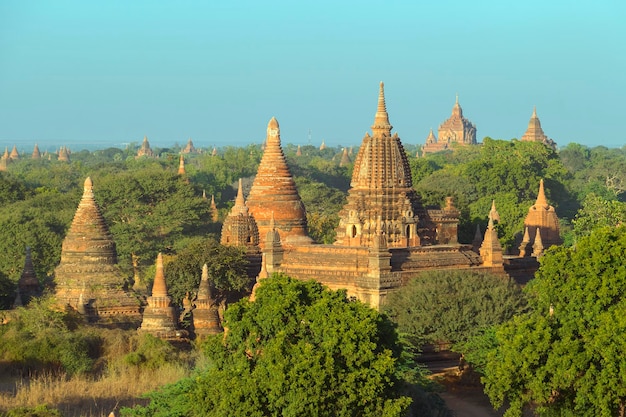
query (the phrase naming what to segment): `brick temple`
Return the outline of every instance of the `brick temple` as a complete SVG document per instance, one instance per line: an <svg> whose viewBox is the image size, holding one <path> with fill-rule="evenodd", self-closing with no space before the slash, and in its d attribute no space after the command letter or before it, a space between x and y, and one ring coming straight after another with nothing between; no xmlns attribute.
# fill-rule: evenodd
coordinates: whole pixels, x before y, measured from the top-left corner
<svg viewBox="0 0 626 417"><path fill-rule="evenodd" d="M355 297L378 308L389 292L396 290L409 280L430 269L460 269L486 271L504 275L503 255L492 222L486 233L488 243L480 247L480 254L473 250L472 245L459 243L457 237L459 214L451 197L447 199L446 206L440 209L425 209L413 187L407 157L398 134L393 133L386 107L383 84L381 82L372 132L365 135L355 160L353 174L346 204L339 214L340 218L335 244L316 244L306 235L306 213L286 163L281 147L278 121L273 117L268 124L265 152L263 156L247 202L239 201L238 205L247 204L250 215L258 223L259 245L263 253L259 279L275 272L281 272L298 279L315 279L333 289L346 289L349 296ZM223 232L223 242L234 242L231 228L226 227ZM463 116L457 101L453 115ZM238 241L250 242L255 238L239 236Z"/></svg>

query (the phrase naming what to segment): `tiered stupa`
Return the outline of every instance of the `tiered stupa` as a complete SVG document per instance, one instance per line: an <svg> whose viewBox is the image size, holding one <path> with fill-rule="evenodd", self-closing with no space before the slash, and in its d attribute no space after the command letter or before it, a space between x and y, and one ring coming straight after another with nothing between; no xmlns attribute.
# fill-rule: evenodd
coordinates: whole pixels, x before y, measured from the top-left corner
<svg viewBox="0 0 626 417"><path fill-rule="evenodd" d="M142 143L138 151L137 152L136 158L144 157L148 157L151 158L155 156L153 150L152 150L148 141L147 136L144 136Z"/></svg>
<svg viewBox="0 0 626 417"><path fill-rule="evenodd" d="M257 225L254 218L250 214L243 195L242 183L242 179L239 179L237 196L234 205L224 221L221 236L221 244L248 247L253 247L258 248L259 242L259 233Z"/></svg>
<svg viewBox="0 0 626 417"><path fill-rule="evenodd" d="M41 154L37 144L35 144L32 154L31 158L34 159L39 159L41 158Z"/></svg>
<svg viewBox="0 0 626 417"><path fill-rule="evenodd" d="M211 284L209 280L208 266L204 263L202 270L202 276L196 299L193 303L194 307L192 311L192 319L195 336L200 336L219 333L223 331L220 322L218 307L213 297L211 289Z"/></svg>
<svg viewBox="0 0 626 417"><path fill-rule="evenodd" d="M423 154L435 152L447 149L453 144L468 145L472 145L477 144L476 139L476 126L463 116L463 112L458 100L458 94L455 103L453 107L451 116L439 126L438 133L438 139L433 143L431 136L427 137L427 142L423 149Z"/></svg>
<svg viewBox="0 0 626 417"><path fill-rule="evenodd" d="M156 271L151 294L147 299L148 304L143 313L143 317L139 331L150 333L158 337L165 338L176 337L175 333L177 328L176 310L172 303L172 299L169 295L165 278L162 255L160 252L157 257L156 266Z"/></svg>
<svg viewBox="0 0 626 417"><path fill-rule="evenodd" d="M560 236L559 221L553 206L549 205L545 195L543 178L541 179L537 199L534 205L530 207L526 218L524 222L525 232L523 240L520 249L520 256L528 256L532 253L532 256L536 256L537 251L542 252L544 248L548 248L553 245L558 245L562 244L562 240ZM536 243L537 231L540 231L539 243ZM535 249L535 247L540 244L541 249ZM533 252L529 248L533 248Z"/></svg>
<svg viewBox="0 0 626 417"><path fill-rule="evenodd" d="M281 237L281 241L286 245L311 243L312 241L307 235L307 227L306 212L296 188L295 183L286 162L281 146L279 125L277 120L273 117L268 123L266 145L258 170L248 197L247 204L250 213L256 221L261 239L260 246L265 247L264 238L269 230L270 218L274 216L276 228Z"/></svg>
<svg viewBox="0 0 626 417"><path fill-rule="evenodd" d="M118 321L135 323L139 320L140 303L133 293L128 290L128 281L117 264L117 256L115 244L94 198L92 180L87 178L84 184L84 192L69 230L62 244L61 259L59 266L55 270L56 298L61 305L68 305L75 310L87 312L91 319L116 316ZM78 301L82 297L84 304Z"/></svg>
<svg viewBox="0 0 626 417"><path fill-rule="evenodd" d="M195 148L191 139L191 137L188 141L186 146L185 146L181 152L184 154L195 153L197 152L196 148Z"/></svg>
<svg viewBox="0 0 626 417"><path fill-rule="evenodd" d="M378 102L378 107L372 127L372 136L366 133L355 160L350 190L348 192L347 203L339 214L340 220L337 230L336 244L348 246L371 246L376 232L377 222L380 218L382 231L389 247L420 246L419 226L420 216L425 214L418 197L412 186L411 173L406 155L397 133L391 134L392 127L389 122L384 95L384 86L381 81Z"/></svg>
<svg viewBox="0 0 626 417"><path fill-rule="evenodd" d="M539 142L544 144L552 148L552 149L556 149L556 142L546 136L541 126L541 124L536 112L536 107L534 107L532 115L528 124L527 130L521 138L521 141L535 142Z"/></svg>
<svg viewBox="0 0 626 417"><path fill-rule="evenodd" d="M248 270L249 277L256 277L260 269L261 259L261 253L259 245L260 238L258 228L255 220L250 214L243 195L242 179L239 178L238 191L235 204L225 219L222 227L221 238L221 244L242 247L246 249L247 257L249 261Z"/></svg>

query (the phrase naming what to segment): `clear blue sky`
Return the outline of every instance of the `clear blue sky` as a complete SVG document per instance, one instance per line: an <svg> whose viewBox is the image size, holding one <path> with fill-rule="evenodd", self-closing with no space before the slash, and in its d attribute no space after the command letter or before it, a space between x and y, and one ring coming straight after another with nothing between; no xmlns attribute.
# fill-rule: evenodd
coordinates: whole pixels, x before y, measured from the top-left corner
<svg viewBox="0 0 626 417"><path fill-rule="evenodd" d="M570 142L613 147L625 146L626 42L626 0L426 1L256 1L0 0L0 146L19 145L30 152L35 141L46 147L87 143L105 146L141 141L145 134L154 145L167 146L192 138L196 146L259 143L264 139L267 122L274 115L280 121L283 143L306 144L311 129L311 144L356 145L370 128L374 117L379 81L384 81L390 120L405 144L423 144L428 133L449 116L457 92L465 115L477 125L478 135L506 139L523 135L535 104L546 134L562 146Z"/></svg>

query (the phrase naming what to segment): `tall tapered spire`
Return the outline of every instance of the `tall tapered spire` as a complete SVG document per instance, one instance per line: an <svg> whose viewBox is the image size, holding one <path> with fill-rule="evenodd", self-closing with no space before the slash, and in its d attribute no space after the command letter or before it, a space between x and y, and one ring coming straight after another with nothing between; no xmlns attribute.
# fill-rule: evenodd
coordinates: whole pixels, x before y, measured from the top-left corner
<svg viewBox="0 0 626 417"><path fill-rule="evenodd" d="M168 297L168 292L164 272L163 260L161 252L157 255L156 266L156 272L153 285L152 292L152 297Z"/></svg>
<svg viewBox="0 0 626 417"><path fill-rule="evenodd" d="M540 183L539 190L536 202L535 201L535 206L547 209L549 205L546 198L544 188L544 183L543 179L540 179Z"/></svg>
<svg viewBox="0 0 626 417"><path fill-rule="evenodd" d="M246 215L248 213L248 209L245 202L243 191L242 179L240 178L238 182L238 188L237 195L235 200L235 204L231 210L231 215L235 215L242 214Z"/></svg>
<svg viewBox="0 0 626 417"><path fill-rule="evenodd" d="M377 109L371 136L366 133L354 162L354 167L346 204L339 214L340 220L337 230L337 244L349 246L371 246L379 240L381 236L375 231L379 217L383 228L382 234L390 247L419 246L418 219L424 208L419 204L419 198L412 186L412 179L408 159L397 133L392 134L386 107L383 82L380 83Z"/></svg>
<svg viewBox="0 0 626 417"><path fill-rule="evenodd" d="M371 127L374 137L383 135L387 137L391 135L392 126L389 121L386 105L384 93L384 84L381 80L380 84L377 111L375 115L374 123Z"/></svg>
<svg viewBox="0 0 626 417"><path fill-rule="evenodd" d="M179 158L179 164L178 171L178 175L184 175L186 174L185 167L185 163L184 156L181 154Z"/></svg>

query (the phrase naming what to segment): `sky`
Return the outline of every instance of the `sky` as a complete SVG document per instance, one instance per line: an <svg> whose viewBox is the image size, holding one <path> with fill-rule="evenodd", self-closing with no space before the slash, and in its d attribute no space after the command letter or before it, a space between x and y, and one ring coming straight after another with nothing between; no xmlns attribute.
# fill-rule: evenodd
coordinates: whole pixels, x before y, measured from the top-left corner
<svg viewBox="0 0 626 417"><path fill-rule="evenodd" d="M198 148L263 142L270 117L278 118L283 143L341 146L358 145L374 120L380 81L384 81L387 107L392 125L405 145L423 144L431 127L435 130L450 115L457 93L465 116L476 125L479 142L486 136L501 139L521 138L535 105L545 133L562 147L573 141L587 146L623 147L626 143L625 114L626 73L626 2L622 0L579 1L575 0L476 1L432 0L343 1L337 0L266 1L50 0L0 0L0 145L30 152L35 142L43 149L121 146L148 138L151 144L163 147L186 143L190 137Z"/></svg>

